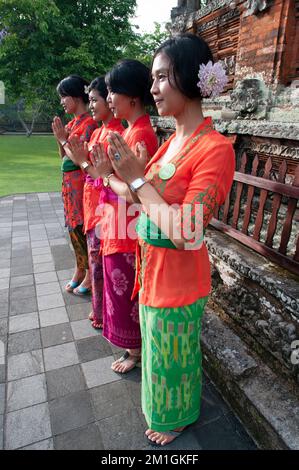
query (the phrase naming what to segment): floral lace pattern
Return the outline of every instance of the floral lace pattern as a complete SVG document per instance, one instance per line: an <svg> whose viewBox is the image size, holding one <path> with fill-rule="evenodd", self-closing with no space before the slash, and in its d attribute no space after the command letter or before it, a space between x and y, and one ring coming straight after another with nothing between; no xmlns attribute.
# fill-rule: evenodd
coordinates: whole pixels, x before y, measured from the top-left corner
<svg viewBox="0 0 299 470"><path fill-rule="evenodd" d="M135 268L135 254L133 253L124 253L123 255L127 263L134 268Z"/></svg>
<svg viewBox="0 0 299 470"><path fill-rule="evenodd" d="M112 271L111 276L113 284L113 289L117 295L122 296L127 289L129 282L126 276L120 269L117 268Z"/></svg>

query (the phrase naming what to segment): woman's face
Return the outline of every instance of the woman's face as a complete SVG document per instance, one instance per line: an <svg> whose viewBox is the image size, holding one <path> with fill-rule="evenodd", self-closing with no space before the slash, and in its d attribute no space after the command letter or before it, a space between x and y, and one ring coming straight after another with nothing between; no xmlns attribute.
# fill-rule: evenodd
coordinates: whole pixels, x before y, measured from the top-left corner
<svg viewBox="0 0 299 470"><path fill-rule="evenodd" d="M170 65L170 60L166 54L160 53L155 57L152 68L152 75L153 83L151 88L151 92L154 98L158 112L160 116L173 116L175 117L183 111L186 105L188 99L176 88Z"/></svg>
<svg viewBox="0 0 299 470"><path fill-rule="evenodd" d="M64 111L68 114L74 114L76 111L78 104L78 98L73 97L69 96L60 96L60 103L64 109Z"/></svg>
<svg viewBox="0 0 299 470"><path fill-rule="evenodd" d="M102 121L106 119L108 117L109 113L109 108L106 101L99 93L96 89L92 89L89 93L89 107L91 111L93 119L96 121Z"/></svg>
<svg viewBox="0 0 299 470"><path fill-rule="evenodd" d="M108 92L107 101L109 108L113 113L115 118L128 120L127 119L129 118L132 111L132 98L128 97L127 95L115 93L111 91L108 86Z"/></svg>

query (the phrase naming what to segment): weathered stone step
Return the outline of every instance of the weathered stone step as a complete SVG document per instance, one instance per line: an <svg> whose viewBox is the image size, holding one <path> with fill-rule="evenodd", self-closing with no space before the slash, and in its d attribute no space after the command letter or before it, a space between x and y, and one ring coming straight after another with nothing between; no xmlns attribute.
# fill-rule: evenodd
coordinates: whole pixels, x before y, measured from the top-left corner
<svg viewBox="0 0 299 470"><path fill-rule="evenodd" d="M265 449L284 449L299 450L299 400L292 392L287 384L260 360L257 356L253 356L246 345L212 310L208 308L203 318L202 344L204 369L238 417L259 447Z"/></svg>

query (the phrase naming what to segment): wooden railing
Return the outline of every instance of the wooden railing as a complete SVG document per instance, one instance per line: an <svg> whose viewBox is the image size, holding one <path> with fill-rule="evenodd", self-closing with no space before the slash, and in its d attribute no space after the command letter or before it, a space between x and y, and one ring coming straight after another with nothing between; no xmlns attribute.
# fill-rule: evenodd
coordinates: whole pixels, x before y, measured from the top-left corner
<svg viewBox="0 0 299 470"><path fill-rule="evenodd" d="M258 155L253 161L251 174L246 174L245 169L248 162L248 156L244 153L241 160L240 170L235 172L233 186L227 198L222 210L218 207L210 224L217 229L223 232L266 257L270 260L294 273L299 275L299 255L298 216L299 184L299 164L296 169L292 184L285 184L287 168L286 162L282 161L279 167L277 181L271 180L272 161L270 156L266 163L262 177L256 176L259 163ZM242 199L245 195L245 200L242 208ZM263 237L261 237L263 227ZM251 224L251 230L248 229Z"/></svg>
<svg viewBox="0 0 299 470"><path fill-rule="evenodd" d="M298 207L299 193L299 163L297 166L291 181L285 181L291 177L287 172L287 162L283 159L278 168L275 163L275 170L270 156L265 164L257 155L252 161L244 152L240 162L240 168L235 172L233 185L224 205L216 210L210 225L221 231L269 259L271 261L295 274L299 275L299 211ZM173 129L156 129L160 144L171 134Z"/></svg>

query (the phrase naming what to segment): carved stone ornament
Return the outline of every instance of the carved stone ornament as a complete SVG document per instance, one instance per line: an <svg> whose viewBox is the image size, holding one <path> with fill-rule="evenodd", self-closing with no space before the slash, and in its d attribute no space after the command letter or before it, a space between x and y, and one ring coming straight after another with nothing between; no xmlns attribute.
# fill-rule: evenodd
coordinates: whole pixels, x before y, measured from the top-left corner
<svg viewBox="0 0 299 470"><path fill-rule="evenodd" d="M268 0L247 0L246 4L245 2L245 7L247 10L246 15L244 16L255 15L260 12L263 11L269 7L270 1Z"/></svg>
<svg viewBox="0 0 299 470"><path fill-rule="evenodd" d="M203 3L198 0L178 0L177 7L172 8L171 13L171 17L172 23L171 30L173 34L184 31L187 29L191 28L193 23L206 16L212 12L218 9L230 4L232 0L209 0Z"/></svg>
<svg viewBox="0 0 299 470"><path fill-rule="evenodd" d="M268 92L264 84L261 80L252 78L254 79L245 79L238 83L238 84L231 94L231 104L230 108L237 113L237 119L261 119L265 118L267 109L266 108L268 96Z"/></svg>

